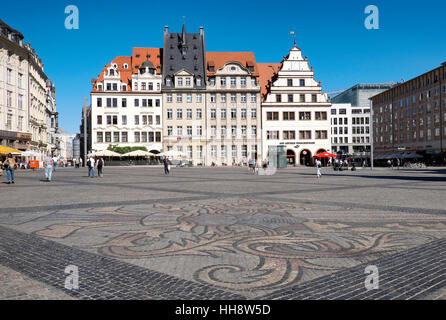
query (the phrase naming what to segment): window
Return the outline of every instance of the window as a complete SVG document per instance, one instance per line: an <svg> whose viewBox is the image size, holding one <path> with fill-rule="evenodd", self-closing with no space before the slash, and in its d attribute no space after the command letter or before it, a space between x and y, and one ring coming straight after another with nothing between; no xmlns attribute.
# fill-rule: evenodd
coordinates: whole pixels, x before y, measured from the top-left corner
<svg viewBox="0 0 446 320"><path fill-rule="evenodd" d="M201 126L197 126L197 136L202 136L202 126L200 125Z"/></svg>
<svg viewBox="0 0 446 320"><path fill-rule="evenodd" d="M267 131L267 140L278 140L279 138L279 131Z"/></svg>
<svg viewBox="0 0 446 320"><path fill-rule="evenodd" d="M192 126L187 126L186 130L186 134L189 136L192 136Z"/></svg>
<svg viewBox="0 0 446 320"><path fill-rule="evenodd" d="M315 112L315 120L327 120L327 112Z"/></svg>
<svg viewBox="0 0 446 320"><path fill-rule="evenodd" d="M192 101L192 96L189 92L186 96L186 101L187 103L191 103Z"/></svg>
<svg viewBox="0 0 446 320"><path fill-rule="evenodd" d="M111 132L106 132L105 135L105 142L108 143L106 142L111 142Z"/></svg>
<svg viewBox="0 0 446 320"><path fill-rule="evenodd" d="M287 79L287 85L288 87L292 87L293 85L293 79Z"/></svg>
<svg viewBox="0 0 446 320"><path fill-rule="evenodd" d="M241 80L241 87L246 87L246 82L247 84L246 79L246 77L243 77L239 80Z"/></svg>
<svg viewBox="0 0 446 320"><path fill-rule="evenodd" d="M182 94L177 94L177 103L181 103L182 101Z"/></svg>
<svg viewBox="0 0 446 320"><path fill-rule="evenodd" d="M97 118L97 123L98 125L102 125L102 115L98 115Z"/></svg>
<svg viewBox="0 0 446 320"><path fill-rule="evenodd" d="M7 82L8 84L12 84L12 69L7 68Z"/></svg>
<svg viewBox="0 0 446 320"><path fill-rule="evenodd" d="M186 80L186 86L190 86L191 85L191 81L190 77L187 77Z"/></svg>
<svg viewBox="0 0 446 320"><path fill-rule="evenodd" d="M347 110L345 109L339 109L339 115L346 115L347 114Z"/></svg>
<svg viewBox="0 0 446 320"><path fill-rule="evenodd" d="M142 107L147 107L147 99L142 99Z"/></svg>
<svg viewBox="0 0 446 320"><path fill-rule="evenodd" d="M294 140L296 138L295 133L295 131L283 131L283 139L286 140Z"/></svg>
<svg viewBox="0 0 446 320"><path fill-rule="evenodd" d="M241 95L241 101L242 103L246 103L246 95L247 94L243 93Z"/></svg>
<svg viewBox="0 0 446 320"><path fill-rule="evenodd" d="M255 77L251 77L251 86L256 86L257 84L256 78Z"/></svg>
<svg viewBox="0 0 446 320"><path fill-rule="evenodd" d="M226 103L226 94L222 94L220 95L221 101L222 103Z"/></svg>
<svg viewBox="0 0 446 320"><path fill-rule="evenodd" d="M214 137L215 137L217 133L216 132L216 127L217 126L213 125L211 127L211 136Z"/></svg>
<svg viewBox="0 0 446 320"><path fill-rule="evenodd" d="M328 138L328 134L327 131L320 131L318 130L314 133L316 133L316 139L326 139Z"/></svg>
<svg viewBox="0 0 446 320"><path fill-rule="evenodd" d="M311 120L311 112L299 112L299 120L307 121Z"/></svg>
<svg viewBox="0 0 446 320"><path fill-rule="evenodd" d="M183 134L182 130L182 126L177 126L177 136L182 136Z"/></svg>
<svg viewBox="0 0 446 320"><path fill-rule="evenodd" d="M23 76L20 72L18 75L18 88L23 88Z"/></svg>
<svg viewBox="0 0 446 320"><path fill-rule="evenodd" d="M247 134L247 127L246 125L242 125L241 128L241 134L242 136L246 136Z"/></svg>
<svg viewBox="0 0 446 320"><path fill-rule="evenodd" d="M314 94L312 96L312 101L313 103L317 102L317 96L318 95Z"/></svg>
<svg viewBox="0 0 446 320"><path fill-rule="evenodd" d="M281 102L281 95L280 94L276 94L276 102Z"/></svg>
<svg viewBox="0 0 446 320"><path fill-rule="evenodd" d="M172 95L173 94L169 93L167 95L167 103L172 103Z"/></svg>
<svg viewBox="0 0 446 320"><path fill-rule="evenodd" d="M227 150L226 145L221 145L221 156L222 158L226 158L227 154Z"/></svg>
<svg viewBox="0 0 446 320"><path fill-rule="evenodd" d="M279 112L267 112L267 120L270 121L278 121L279 119Z"/></svg>
<svg viewBox="0 0 446 320"><path fill-rule="evenodd" d="M288 102L294 102L293 96L294 95L290 94L288 96Z"/></svg>
<svg viewBox="0 0 446 320"><path fill-rule="evenodd" d="M134 105L135 107L139 107L139 99L134 99Z"/></svg>
<svg viewBox="0 0 446 320"><path fill-rule="evenodd" d="M213 145L211 147L211 156L212 158L216 158L217 156L217 146Z"/></svg>
<svg viewBox="0 0 446 320"><path fill-rule="evenodd" d="M216 109L211 109L210 113L211 119L216 119Z"/></svg>
<svg viewBox="0 0 446 320"><path fill-rule="evenodd" d="M232 145L232 157L236 158L237 156L237 147L236 145Z"/></svg>
<svg viewBox="0 0 446 320"><path fill-rule="evenodd" d="M135 125L139 125L139 115L135 115L134 118Z"/></svg>
<svg viewBox="0 0 446 320"><path fill-rule="evenodd" d="M257 94L251 94L251 103L253 103L257 102Z"/></svg>
<svg viewBox="0 0 446 320"><path fill-rule="evenodd" d="M118 106L118 99L117 98L113 98L113 107L117 108L116 107Z"/></svg>
<svg viewBox="0 0 446 320"><path fill-rule="evenodd" d="M304 79L300 79L300 85L301 87L305 87L305 80Z"/></svg>
<svg viewBox="0 0 446 320"><path fill-rule="evenodd" d="M192 158L193 156L193 151L192 146L187 146L187 152L188 158Z"/></svg>
<svg viewBox="0 0 446 320"><path fill-rule="evenodd" d="M246 119L247 117L247 109L241 109L241 117L242 119Z"/></svg>
<svg viewBox="0 0 446 320"><path fill-rule="evenodd" d="M231 134L232 136L236 136L237 134L237 127L236 125L232 125L231 128Z"/></svg>
<svg viewBox="0 0 446 320"><path fill-rule="evenodd" d="M300 102L305 102L306 101L305 98L305 94L300 94Z"/></svg>
<svg viewBox="0 0 446 320"><path fill-rule="evenodd" d="M23 110L23 95L19 94L18 97L18 108L21 110Z"/></svg>
<svg viewBox="0 0 446 320"><path fill-rule="evenodd" d="M197 103L201 103L202 101L202 94L200 93L201 94L196 94L196 101Z"/></svg>
<svg viewBox="0 0 446 320"><path fill-rule="evenodd" d="M202 85L201 82L201 78L197 78L196 80L196 84L197 86L201 86Z"/></svg>
<svg viewBox="0 0 446 320"><path fill-rule="evenodd" d="M168 136L172 136L173 130L172 126L168 126L167 129L167 134Z"/></svg>
<svg viewBox="0 0 446 320"><path fill-rule="evenodd" d="M196 111L196 117L197 119L201 119L202 117L202 109L200 108L199 107Z"/></svg>
<svg viewBox="0 0 446 320"><path fill-rule="evenodd" d="M182 109L177 109L177 119L182 119Z"/></svg>
<svg viewBox="0 0 446 320"><path fill-rule="evenodd" d="M124 98L122 100L122 107L127 107L127 100L128 99Z"/></svg>
<svg viewBox="0 0 446 320"><path fill-rule="evenodd" d="M111 115L107 115L107 125L111 125L112 123L112 116Z"/></svg>
<svg viewBox="0 0 446 320"><path fill-rule="evenodd" d="M235 87L236 85L236 78L235 77L231 77L230 79L230 83L231 87Z"/></svg>
<svg viewBox="0 0 446 320"><path fill-rule="evenodd" d="M311 131L299 131L299 139L304 140L310 140L311 138Z"/></svg>
<svg viewBox="0 0 446 320"><path fill-rule="evenodd" d="M221 109L221 119L226 119L227 114L226 109Z"/></svg>
<svg viewBox="0 0 446 320"><path fill-rule="evenodd" d="M220 79L220 83L222 87L226 87L226 77L221 77Z"/></svg>
<svg viewBox="0 0 446 320"><path fill-rule="evenodd" d="M173 110L171 109L167 109L167 119L171 120L172 118L173 120Z"/></svg>
<svg viewBox="0 0 446 320"><path fill-rule="evenodd" d="M119 132L114 132L113 135L113 142L119 142L120 140L120 136Z"/></svg>
<svg viewBox="0 0 446 320"><path fill-rule="evenodd" d="M211 93L210 96L210 102L215 103L216 101L216 94L215 93Z"/></svg>
<svg viewBox="0 0 446 320"><path fill-rule="evenodd" d="M231 119L236 119L237 117L237 109L231 109Z"/></svg>
<svg viewBox="0 0 446 320"><path fill-rule="evenodd" d="M257 118L257 110L255 109L251 109L251 118L253 119Z"/></svg>
<svg viewBox="0 0 446 320"><path fill-rule="evenodd" d="M97 132L97 143L103 143L103 132Z"/></svg>
<svg viewBox="0 0 446 320"><path fill-rule="evenodd" d="M283 120L286 121L294 121L295 119L295 112L283 112Z"/></svg>
<svg viewBox="0 0 446 320"><path fill-rule="evenodd" d="M102 107L102 98L97 98L97 107Z"/></svg>
<svg viewBox="0 0 446 320"><path fill-rule="evenodd" d="M221 136L226 136L227 134L227 128L224 124L224 126L221 126Z"/></svg>
<svg viewBox="0 0 446 320"><path fill-rule="evenodd" d="M127 132L122 132L121 135L121 141L124 142L128 142L128 136Z"/></svg>
<svg viewBox="0 0 446 320"><path fill-rule="evenodd" d="M141 135L141 142L142 142L144 143L148 141L147 132L142 132Z"/></svg>
<svg viewBox="0 0 446 320"><path fill-rule="evenodd" d="M160 99L156 99L156 105L155 103L156 107L160 107Z"/></svg>
<svg viewBox="0 0 446 320"><path fill-rule="evenodd" d="M247 145L242 145L241 148L242 152L240 153L242 153L242 157L247 157Z"/></svg>
<svg viewBox="0 0 446 320"><path fill-rule="evenodd" d="M231 101L232 103L236 103L236 94L232 93L231 94Z"/></svg>
<svg viewBox="0 0 446 320"><path fill-rule="evenodd" d="M150 115L148 117L148 123L149 125L153 125L153 117L154 116Z"/></svg>
<svg viewBox="0 0 446 320"><path fill-rule="evenodd" d="M192 119L192 109L187 109L186 113L187 117L187 119Z"/></svg>
<svg viewBox="0 0 446 320"><path fill-rule="evenodd" d="M255 125L254 124L251 128L251 134L252 136L256 136L257 134L257 126Z"/></svg>
<svg viewBox="0 0 446 320"><path fill-rule="evenodd" d="M183 86L183 78L181 77L180 76L177 80L177 85L179 86Z"/></svg>
<svg viewBox="0 0 446 320"><path fill-rule="evenodd" d="M118 87L117 83L113 83L113 91L118 91Z"/></svg>

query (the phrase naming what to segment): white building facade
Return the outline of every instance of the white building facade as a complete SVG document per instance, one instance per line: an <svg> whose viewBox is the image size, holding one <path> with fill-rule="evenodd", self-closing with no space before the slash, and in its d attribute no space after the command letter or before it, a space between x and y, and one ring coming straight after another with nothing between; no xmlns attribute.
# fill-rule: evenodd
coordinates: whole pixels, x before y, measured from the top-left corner
<svg viewBox="0 0 446 320"><path fill-rule="evenodd" d="M278 153L287 159L288 165L312 165L314 155L324 151L331 151L330 128L330 111L331 105L326 94L322 92L321 83L315 80L313 70L306 57L304 58L300 49L295 45L284 59L277 73L272 78L262 105L263 158L271 163L276 161L274 153Z"/></svg>
<svg viewBox="0 0 446 320"><path fill-rule="evenodd" d="M140 64L131 57L118 57L104 69L102 75L95 81L93 90L91 94L91 129L92 141L91 152L106 150L110 145L119 147L130 146L146 147L149 152L158 153L162 151L162 111L161 76L147 54L146 60ZM136 54L137 58L141 60L141 54Z"/></svg>

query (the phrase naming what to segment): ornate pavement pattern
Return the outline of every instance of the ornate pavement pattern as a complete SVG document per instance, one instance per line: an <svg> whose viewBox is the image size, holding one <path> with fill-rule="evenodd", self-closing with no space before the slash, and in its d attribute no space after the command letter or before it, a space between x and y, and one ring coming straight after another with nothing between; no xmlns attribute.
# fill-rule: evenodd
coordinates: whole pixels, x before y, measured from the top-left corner
<svg viewBox="0 0 446 320"><path fill-rule="evenodd" d="M88 299L416 299L446 286L446 211L432 208L421 214L419 209L390 206L385 210L376 204L359 204L355 206L350 203L278 196L281 192L257 193L235 195L231 193L210 196L212 192L198 191L195 197L179 197L168 201L162 199L114 202L112 206L101 203L36 207L35 210L5 209L0 210L0 249L1 264L31 278L52 286L75 298ZM368 291L364 287L365 267L376 264L380 272L380 290ZM76 265L79 269L79 290L66 290L64 268L69 265Z"/></svg>

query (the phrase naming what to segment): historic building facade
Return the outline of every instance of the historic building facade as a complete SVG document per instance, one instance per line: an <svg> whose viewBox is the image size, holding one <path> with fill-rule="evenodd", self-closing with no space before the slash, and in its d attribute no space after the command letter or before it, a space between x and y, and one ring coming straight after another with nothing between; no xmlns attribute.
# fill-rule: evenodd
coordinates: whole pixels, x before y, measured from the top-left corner
<svg viewBox="0 0 446 320"><path fill-rule="evenodd" d="M60 140L57 135L58 131L58 113L56 110L56 100L55 93L56 91L54 83L48 80L46 87L46 113L47 135L47 152L52 155L59 155L60 151Z"/></svg>
<svg viewBox="0 0 446 320"><path fill-rule="evenodd" d="M24 151L29 150L31 141L30 129L28 124L29 110L29 47L23 44L24 37L21 33L13 29L0 20L0 145L7 146Z"/></svg>
<svg viewBox="0 0 446 320"><path fill-rule="evenodd" d="M158 153L162 151L162 103L161 84L162 80L161 73L161 48L134 48L132 57L116 57L111 63L106 66L97 79L93 80L93 89L91 93L91 148L87 152L104 150L111 146L145 146L149 152Z"/></svg>
<svg viewBox="0 0 446 320"><path fill-rule="evenodd" d="M284 159L287 159L288 165L312 165L314 155L324 151L331 151L330 128L330 113L331 105L326 94L322 92L321 83L315 80L313 70L306 57L304 58L300 49L295 44L281 64L260 64L262 95L263 99L262 110L263 159L268 160L270 164L276 164L280 167L284 166Z"/></svg>
<svg viewBox="0 0 446 320"><path fill-rule="evenodd" d="M163 117L163 151L175 150L196 165L208 163L206 157L206 147L207 143L206 134L206 80L204 34L202 27L199 33L187 33L184 24L182 33L169 33L168 27L165 27L163 37L164 38L162 76L163 81L162 86L164 106Z"/></svg>
<svg viewBox="0 0 446 320"><path fill-rule="evenodd" d="M208 83L206 92L206 160L206 164L227 165L233 165L245 163L252 159L256 160L262 155L261 132L261 103L260 94L259 73L253 52L206 52Z"/></svg>

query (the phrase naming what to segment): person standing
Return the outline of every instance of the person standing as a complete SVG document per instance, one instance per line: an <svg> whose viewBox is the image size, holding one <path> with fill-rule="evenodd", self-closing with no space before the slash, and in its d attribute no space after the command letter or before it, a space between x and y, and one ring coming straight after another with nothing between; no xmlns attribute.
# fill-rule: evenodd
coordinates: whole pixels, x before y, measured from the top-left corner
<svg viewBox="0 0 446 320"><path fill-rule="evenodd" d="M318 159L316 160L317 174L317 179L320 179L321 177L321 170L322 164L320 160Z"/></svg>
<svg viewBox="0 0 446 320"><path fill-rule="evenodd" d="M52 159L53 163L53 170L56 171L57 164L57 160L58 160L56 156L55 155Z"/></svg>
<svg viewBox="0 0 446 320"><path fill-rule="evenodd" d="M90 177L90 175L93 179L94 177L94 172L95 160L91 155L87 161L88 171L88 177Z"/></svg>
<svg viewBox="0 0 446 320"><path fill-rule="evenodd" d="M103 168L104 164L104 161L102 157L100 157L97 161L97 169L98 177L102 177L103 174L102 173Z"/></svg>
<svg viewBox="0 0 446 320"><path fill-rule="evenodd" d="M15 183L15 179L14 175L15 167L16 164L15 160L12 156L12 154L8 154L7 158L6 159L3 164L4 167L7 173L7 178L8 180L7 184L13 184Z"/></svg>
<svg viewBox="0 0 446 320"><path fill-rule="evenodd" d="M167 157L164 157L163 161L164 167L164 171L165 175L168 175L169 173L169 161Z"/></svg>
<svg viewBox="0 0 446 320"><path fill-rule="evenodd" d="M44 161L45 172L45 176L48 182L51 182L52 178L53 167L54 163L53 159L48 155L47 155Z"/></svg>

